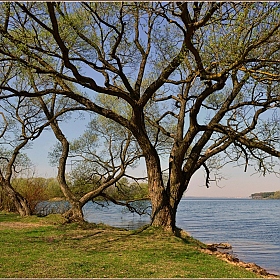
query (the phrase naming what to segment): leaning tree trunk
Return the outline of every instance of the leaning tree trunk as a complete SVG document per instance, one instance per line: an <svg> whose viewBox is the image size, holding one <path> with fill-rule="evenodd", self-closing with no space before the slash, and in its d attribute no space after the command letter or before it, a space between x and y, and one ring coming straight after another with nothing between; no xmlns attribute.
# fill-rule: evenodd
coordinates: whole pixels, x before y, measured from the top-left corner
<svg viewBox="0 0 280 280"><path fill-rule="evenodd" d="M84 220L82 209L82 205L79 200L69 187L67 183L65 173L66 175L66 164L69 152L69 143L67 139L61 130L57 122L58 121L53 121L50 125L56 137L62 145L62 149L59 161L57 179L59 183L61 189L64 195L67 200L71 205L71 209L64 213L64 217L70 222L83 222ZM47 115L48 119L51 119L51 116L46 107L42 99L40 99L46 115Z"/></svg>
<svg viewBox="0 0 280 280"><path fill-rule="evenodd" d="M29 216L33 213L32 212L29 205L28 201L23 197L19 194L16 194L16 195L13 199L17 210L21 217L22 216Z"/></svg>
<svg viewBox="0 0 280 280"><path fill-rule="evenodd" d="M17 210L17 211L20 215L21 216L30 216L32 213L30 206L28 202L23 196L13 189L9 182L4 182L2 185L4 190L7 194L8 196L14 204Z"/></svg>

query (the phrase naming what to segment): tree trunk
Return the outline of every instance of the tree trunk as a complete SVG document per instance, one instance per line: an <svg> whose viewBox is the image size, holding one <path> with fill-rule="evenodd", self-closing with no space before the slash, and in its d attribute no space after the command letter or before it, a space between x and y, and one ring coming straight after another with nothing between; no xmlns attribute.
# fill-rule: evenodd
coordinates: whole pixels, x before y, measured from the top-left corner
<svg viewBox="0 0 280 280"><path fill-rule="evenodd" d="M172 197L171 192L170 186L164 186L163 178L162 173L160 159L157 151L150 141L146 131L145 130L145 124L142 110L141 112L134 111L135 115L133 121L135 125L135 130L133 133L137 140L141 148L145 158L148 180L149 190L149 194L152 207L151 224L152 226L161 227L165 230L175 232L176 228L176 213L179 200L177 199L179 196Z"/></svg>
<svg viewBox="0 0 280 280"><path fill-rule="evenodd" d="M18 194L17 194L14 199L15 205L16 206L18 213L19 211L20 216L30 216L32 213L29 204L25 198Z"/></svg>
<svg viewBox="0 0 280 280"><path fill-rule="evenodd" d="M17 210L17 211L20 215L21 216L29 216L32 214L30 206L28 202L23 196L13 189L9 182L4 182L2 186L3 186L3 188L7 194L8 196L14 204Z"/></svg>
<svg viewBox="0 0 280 280"><path fill-rule="evenodd" d="M164 186L162 178L160 163L156 156L147 159L146 161L147 166L149 183L151 204L152 204L152 226L161 226L166 230L170 230L174 232L176 229L176 215L178 206L181 199L186 188L188 180L184 174L181 169L181 158L175 156L170 159L169 170L169 179L167 185L168 186Z"/></svg>
<svg viewBox="0 0 280 280"><path fill-rule="evenodd" d="M82 206L80 202L71 202L71 209L68 210L63 216L70 222L83 222L84 220L83 212L82 210Z"/></svg>
<svg viewBox="0 0 280 280"><path fill-rule="evenodd" d="M161 227L165 230L170 231L174 231L176 227L176 210L172 208L170 204L166 201L165 201L161 199L163 198L159 197L157 198L155 197L151 200L153 212L152 210L152 220L151 224L152 226Z"/></svg>
<svg viewBox="0 0 280 280"><path fill-rule="evenodd" d="M159 159L156 157L152 157L150 156L146 158L146 162L148 174L149 190L150 198L152 206L152 211L151 224L152 226L161 227L166 230L171 231L175 231L175 225L176 209L172 209L168 195L163 183L160 165Z"/></svg>

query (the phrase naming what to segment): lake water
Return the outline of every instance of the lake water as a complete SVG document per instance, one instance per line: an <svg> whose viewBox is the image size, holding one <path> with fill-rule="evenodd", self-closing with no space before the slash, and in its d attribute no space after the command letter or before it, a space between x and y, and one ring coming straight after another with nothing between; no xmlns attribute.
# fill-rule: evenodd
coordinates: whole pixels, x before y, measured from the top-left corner
<svg viewBox="0 0 280 280"><path fill-rule="evenodd" d="M218 243L223 242L230 243L233 247L233 253L241 260L247 262L254 262L267 270L268 272L280 275L280 200L263 200L241 199L183 199L179 206L177 216L177 226L189 232L193 237L205 243ZM83 209L86 221L98 223L102 222L113 226L131 229L137 228L149 223L150 220L148 215L139 216L124 210L121 206L111 205L108 207L102 207L90 202Z"/></svg>

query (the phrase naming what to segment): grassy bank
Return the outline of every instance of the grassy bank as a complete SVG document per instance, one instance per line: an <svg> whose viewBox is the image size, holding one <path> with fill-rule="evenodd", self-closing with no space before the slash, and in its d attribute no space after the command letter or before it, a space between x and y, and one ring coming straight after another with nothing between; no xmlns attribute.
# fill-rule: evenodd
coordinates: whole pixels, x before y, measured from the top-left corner
<svg viewBox="0 0 280 280"><path fill-rule="evenodd" d="M21 218L13 214L0 213L0 239L1 243L0 266L0 278L13 277L56 277L61 278L65 277L74 278L83 277L88 278L93 277L102 278L106 277L135 278L167 278L176 277L201 278L205 277L222 278L256 278L257 275L242 268L234 266L212 256L200 252L201 243L189 237L180 238L153 228L148 228L137 231L120 230L100 225L98 226L87 224L83 225L73 224L62 224L62 217L55 215L43 218L33 217Z"/></svg>

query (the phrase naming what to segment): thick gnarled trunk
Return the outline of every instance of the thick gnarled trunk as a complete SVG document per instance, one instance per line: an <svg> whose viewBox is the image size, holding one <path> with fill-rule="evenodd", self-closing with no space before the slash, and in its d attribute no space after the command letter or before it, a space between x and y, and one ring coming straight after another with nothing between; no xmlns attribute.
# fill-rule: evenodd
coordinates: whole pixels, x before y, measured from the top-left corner
<svg viewBox="0 0 280 280"><path fill-rule="evenodd" d="M70 222L83 222L84 220L83 212L82 209L82 205L78 202L71 202L71 208L63 215L66 220Z"/></svg>
<svg viewBox="0 0 280 280"><path fill-rule="evenodd" d="M25 198L20 195L17 194L14 198L15 205L19 214L23 217L24 216L30 216L32 213L28 202Z"/></svg>
<svg viewBox="0 0 280 280"><path fill-rule="evenodd" d="M148 172L149 190L150 198L152 206L152 210L151 223L152 226L161 227L167 230L173 231L175 229L175 225L176 209L173 209L165 187L163 183L160 164L159 160L156 156L152 157L151 155L148 157L146 157L146 163Z"/></svg>
<svg viewBox="0 0 280 280"><path fill-rule="evenodd" d="M170 230L174 232L176 228L176 215L178 206L181 199L185 190L187 185L186 178L181 170L180 157L176 163L174 158L170 161L169 170L169 179L167 184L165 187L163 182L161 168L159 159L156 154L150 153L149 157L146 157L146 162L148 173L149 186L150 196L152 207L152 226L160 226L166 230Z"/></svg>
<svg viewBox="0 0 280 280"><path fill-rule="evenodd" d="M171 207L168 202L163 202L161 197L157 197L159 198L155 198L151 199L152 206L153 210L151 226L161 227L168 231L174 231L176 225L175 224L175 216L176 214Z"/></svg>
<svg viewBox="0 0 280 280"><path fill-rule="evenodd" d="M9 182L5 182L1 184L4 190L7 194L8 196L14 204L16 208L18 213L23 217L24 216L29 216L32 214L30 206L28 202L23 196L13 189Z"/></svg>
<svg viewBox="0 0 280 280"><path fill-rule="evenodd" d="M176 215L178 206L182 196L178 195L178 194L176 185L172 185L170 189L165 189L163 193L156 193L152 192L151 195L151 202L153 211L152 212L152 225L155 226L159 226L169 231L170 230L174 232L176 228ZM156 185L157 183L155 180L154 184ZM154 188L158 188L155 185Z"/></svg>

